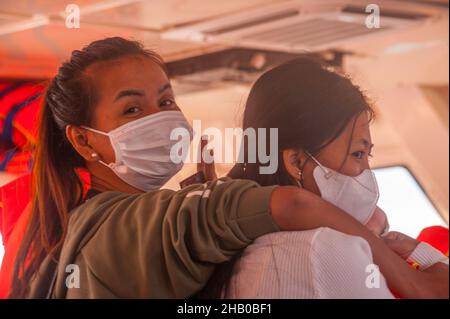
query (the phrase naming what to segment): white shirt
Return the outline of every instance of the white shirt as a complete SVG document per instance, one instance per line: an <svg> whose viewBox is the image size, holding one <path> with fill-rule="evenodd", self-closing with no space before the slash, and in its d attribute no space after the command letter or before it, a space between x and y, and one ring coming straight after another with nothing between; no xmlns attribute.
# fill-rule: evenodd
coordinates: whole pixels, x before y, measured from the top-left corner
<svg viewBox="0 0 450 319"><path fill-rule="evenodd" d="M370 246L362 237L351 236L326 227L307 231L272 233L259 238L251 245L247 247L242 256L235 264L227 291L222 295L226 298L304 298L308 299L319 298L380 298L387 299L394 298L387 285L384 277L374 264ZM421 251L421 255L427 255L426 250L433 249L435 256L432 262L449 260L442 253L436 254L436 250L430 246L420 244L417 249Z"/></svg>

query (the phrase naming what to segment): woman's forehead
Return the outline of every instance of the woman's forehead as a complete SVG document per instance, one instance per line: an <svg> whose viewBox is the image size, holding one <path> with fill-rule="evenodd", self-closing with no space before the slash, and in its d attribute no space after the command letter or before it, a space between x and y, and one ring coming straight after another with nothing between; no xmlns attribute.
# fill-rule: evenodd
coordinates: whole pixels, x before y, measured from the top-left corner
<svg viewBox="0 0 450 319"><path fill-rule="evenodd" d="M337 138L333 142L329 144L330 147L337 148L348 149L349 143L354 144L358 143L362 140L366 140L367 142L371 143L370 128L370 124L368 116L365 112L358 115L348 122L345 128Z"/></svg>
<svg viewBox="0 0 450 319"><path fill-rule="evenodd" d="M346 129L346 136L350 138L350 145L357 147L361 146L365 148L373 146L372 145L370 130L370 122L367 114L364 112L356 116L354 120L350 122Z"/></svg>
<svg viewBox="0 0 450 319"><path fill-rule="evenodd" d="M163 70L161 66L151 59L143 56L125 56L117 59L96 63L87 68L86 72L93 82L97 92L102 92L106 95L110 96L121 90L131 88L138 88L156 92L161 85L168 81L167 75Z"/></svg>
<svg viewBox="0 0 450 319"><path fill-rule="evenodd" d="M369 117L367 113L368 112L362 112L356 116L356 121L355 126L359 127L368 128L370 124Z"/></svg>
<svg viewBox="0 0 450 319"><path fill-rule="evenodd" d="M367 136L368 134L370 137L370 123L369 118L366 112L363 112L356 117L354 125L354 129L353 131L354 135L363 135Z"/></svg>

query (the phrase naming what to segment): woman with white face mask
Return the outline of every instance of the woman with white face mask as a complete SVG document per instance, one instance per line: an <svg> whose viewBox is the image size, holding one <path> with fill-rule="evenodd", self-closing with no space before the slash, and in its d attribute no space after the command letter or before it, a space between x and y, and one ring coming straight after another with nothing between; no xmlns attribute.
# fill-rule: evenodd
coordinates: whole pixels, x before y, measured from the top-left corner
<svg viewBox="0 0 450 319"><path fill-rule="evenodd" d="M251 89L244 112L243 128L278 128L279 158L279 169L272 175L259 174L262 163L237 164L230 173L230 177L256 180L261 185L290 185L312 192L345 211L378 236L386 235L388 228L388 221L383 211L377 207L379 193L377 183L369 164L373 146L369 127L373 112L362 92L347 78L328 70L315 61L303 57L274 68L260 77ZM265 235L259 238L232 261L220 266L200 296L214 295L229 298L392 298L393 296L383 275L391 275L383 270L379 273L370 247L364 239L329 228L321 227L316 229L298 232L282 232ZM396 244L390 245L404 258L418 263L425 272L439 272L443 284L439 286L439 276L435 278L436 287L424 293L423 297L437 296L437 293L447 291L442 297L448 296L448 258L430 246L419 244L406 236L388 236ZM393 238L402 238L402 245ZM316 214L321 215L324 211L317 209Z"/></svg>
<svg viewBox="0 0 450 319"><path fill-rule="evenodd" d="M412 285L414 272L404 273L402 278L395 276L399 262L385 244L343 211L310 192L299 188L269 186L261 187L253 181L223 179L205 184L192 185L179 191L159 190L164 183L178 172L181 165L170 158L170 150L174 144L169 135L174 129L182 129L185 143L189 143L190 127L177 105L163 62L156 53L143 49L139 43L119 38L110 38L94 42L81 50L74 51L69 61L63 63L50 83L44 96L33 166L33 195L30 212L22 214L28 227L17 252L7 248L0 275L1 292L12 278L10 297L53 298L184 298L192 296L204 286L217 264L226 261L261 235L282 230L304 230L325 226L365 238L371 245L375 258L382 268L392 273L392 283L398 291L420 296L428 281ZM90 174L89 190L85 194L79 174L81 168ZM10 236L21 239L21 233Z"/></svg>

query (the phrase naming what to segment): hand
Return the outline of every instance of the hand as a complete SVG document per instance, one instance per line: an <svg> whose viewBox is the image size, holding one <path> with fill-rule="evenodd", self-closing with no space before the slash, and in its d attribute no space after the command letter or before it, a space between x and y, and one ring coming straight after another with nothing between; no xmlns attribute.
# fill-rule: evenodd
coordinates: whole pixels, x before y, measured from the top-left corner
<svg viewBox="0 0 450 319"><path fill-rule="evenodd" d="M414 270L409 280L413 283L414 291L410 291L409 297L414 298L449 298L449 275L448 266L441 263L438 263L423 271ZM419 243L418 241L402 233L393 231L382 237L387 246L390 248L405 260L410 256Z"/></svg>
<svg viewBox="0 0 450 319"><path fill-rule="evenodd" d="M211 163L205 163L203 159L203 156L201 156L200 161L197 165L197 172L203 171L206 181L211 181L217 179L217 177L215 169L215 165L214 161ZM206 147L208 142L208 138L204 136L203 135L200 141L200 154L203 154L203 151L206 151L205 148ZM213 150L209 150L211 157L212 155L213 158L214 154Z"/></svg>
<svg viewBox="0 0 450 319"><path fill-rule="evenodd" d="M381 208L377 207L376 208L370 219L365 225L368 229L372 231L375 235L379 236L383 234L388 228L389 226L386 214L385 213Z"/></svg>
<svg viewBox="0 0 450 319"><path fill-rule="evenodd" d="M400 232L393 231L388 233L382 237L386 244L395 252L405 260L410 256L419 243L419 241Z"/></svg>
<svg viewBox="0 0 450 319"><path fill-rule="evenodd" d="M437 263L423 271L414 270L414 274L410 279L410 281L413 285L410 298L431 299L449 299L449 267L442 263Z"/></svg>
<svg viewBox="0 0 450 319"><path fill-rule="evenodd" d="M449 299L449 267L442 263L436 263L436 264L428 268L421 273L426 276L424 279L424 288L421 292L423 298L434 298Z"/></svg>
<svg viewBox="0 0 450 319"><path fill-rule="evenodd" d="M374 260L387 280L388 286L405 298L445 298L448 293L449 282L448 277L448 267L440 263L429 268L424 271L418 271L407 264L403 259L387 246L383 239L376 236L363 225L348 214L316 195L304 189L293 186L284 186L273 189L270 206L273 219L280 229L288 231L314 229L320 227L329 227L350 235L362 237L368 242L371 248ZM322 213L317 214L318 210Z"/></svg>

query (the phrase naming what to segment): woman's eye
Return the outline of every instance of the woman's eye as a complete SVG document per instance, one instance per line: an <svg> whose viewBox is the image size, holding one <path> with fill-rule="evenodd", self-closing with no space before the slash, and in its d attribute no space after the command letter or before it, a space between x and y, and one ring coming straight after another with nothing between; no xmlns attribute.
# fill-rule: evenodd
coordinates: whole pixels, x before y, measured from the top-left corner
<svg viewBox="0 0 450 319"><path fill-rule="evenodd" d="M174 100L170 99L165 99L160 102L160 107L166 107L171 106L175 103Z"/></svg>
<svg viewBox="0 0 450 319"><path fill-rule="evenodd" d="M365 154L366 153L362 151L359 151L352 153L353 156L358 159L362 159Z"/></svg>
<svg viewBox="0 0 450 319"><path fill-rule="evenodd" d="M141 109L138 107L130 107L129 109L128 107L124 113L125 114L133 114L139 112Z"/></svg>

